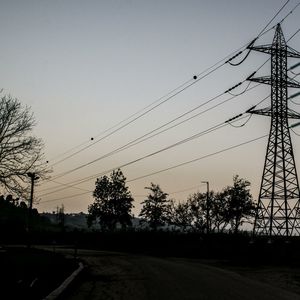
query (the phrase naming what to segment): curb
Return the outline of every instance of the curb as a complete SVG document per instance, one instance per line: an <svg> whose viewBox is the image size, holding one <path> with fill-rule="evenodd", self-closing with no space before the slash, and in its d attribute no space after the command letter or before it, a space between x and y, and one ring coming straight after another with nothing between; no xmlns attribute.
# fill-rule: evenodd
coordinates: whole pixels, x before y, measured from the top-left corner
<svg viewBox="0 0 300 300"><path fill-rule="evenodd" d="M69 285L75 278L84 268L84 266L80 261L79 266L59 287L54 290L47 296L42 300L51 300L58 299L56 298L62 294L62 293Z"/></svg>

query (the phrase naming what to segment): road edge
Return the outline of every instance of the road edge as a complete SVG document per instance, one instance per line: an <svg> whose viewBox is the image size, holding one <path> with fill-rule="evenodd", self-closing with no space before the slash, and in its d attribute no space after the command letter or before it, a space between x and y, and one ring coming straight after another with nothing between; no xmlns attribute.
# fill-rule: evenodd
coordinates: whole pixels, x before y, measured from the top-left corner
<svg viewBox="0 0 300 300"><path fill-rule="evenodd" d="M58 298L65 290L70 284L78 275L84 268L84 267L83 263L79 262L79 267L66 279L63 282L59 287L54 290L44 298L42 299L45 300L53 300Z"/></svg>

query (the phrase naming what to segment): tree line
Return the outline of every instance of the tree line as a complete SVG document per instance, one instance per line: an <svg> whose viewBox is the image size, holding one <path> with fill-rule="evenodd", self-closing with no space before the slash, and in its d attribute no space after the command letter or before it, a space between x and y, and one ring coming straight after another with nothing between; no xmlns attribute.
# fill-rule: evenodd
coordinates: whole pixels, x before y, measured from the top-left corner
<svg viewBox="0 0 300 300"><path fill-rule="evenodd" d="M190 195L186 201L177 202L170 198L168 194L157 184L151 183L146 189L148 194L142 203L142 207L139 216L141 228L156 231L160 229L171 230L178 230L184 232L198 232L202 233L211 232L219 232L229 231L236 234L244 222L251 222L254 215L255 207L253 198L250 192L250 182L237 175L233 177L233 184L224 188L221 192L210 191L206 193L197 192ZM105 176L98 178L95 184L95 189L93 193L94 201L88 208L88 225L90 226L97 221L103 231L114 231L118 227L124 229L128 228L132 225L131 221L133 217L132 211L134 200L126 184L126 178L120 169L111 172L110 176Z"/></svg>

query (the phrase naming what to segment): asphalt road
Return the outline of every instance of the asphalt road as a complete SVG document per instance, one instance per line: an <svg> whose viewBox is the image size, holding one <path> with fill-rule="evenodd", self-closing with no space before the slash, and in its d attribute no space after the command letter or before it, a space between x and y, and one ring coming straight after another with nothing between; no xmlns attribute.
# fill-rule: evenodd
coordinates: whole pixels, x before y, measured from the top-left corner
<svg viewBox="0 0 300 300"><path fill-rule="evenodd" d="M86 273L79 282L74 285L68 295L63 298L67 300L87 299L91 300L98 299L148 300L178 300L190 299L243 300L279 300L284 299L289 300L300 299L300 295L295 294L284 290L243 277L233 272L206 265L196 260L174 259L165 259L142 256L82 250L79 255L87 265Z"/></svg>

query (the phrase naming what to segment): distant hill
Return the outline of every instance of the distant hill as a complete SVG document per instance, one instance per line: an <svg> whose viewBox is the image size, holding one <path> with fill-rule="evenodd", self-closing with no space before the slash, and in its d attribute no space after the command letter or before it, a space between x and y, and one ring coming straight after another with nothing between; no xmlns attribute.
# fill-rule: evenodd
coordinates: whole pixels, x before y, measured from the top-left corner
<svg viewBox="0 0 300 300"><path fill-rule="evenodd" d="M64 224L67 230L72 230L76 229L81 230L87 230L100 229L100 226L96 224L94 225L90 228L87 226L87 214L82 212L78 213L66 213L65 215ZM40 215L47 218L51 223L52 224L58 225L59 223L58 215L55 213L40 213ZM132 218L132 223L133 227L138 228L140 227L140 219L136 218Z"/></svg>
<svg viewBox="0 0 300 300"><path fill-rule="evenodd" d="M86 223L87 214L86 214L82 212L80 213L75 213L65 214L64 217L64 224L66 228L71 230L76 229L83 229L88 230L87 221ZM59 222L58 215L55 213L40 213L41 216L45 217L50 220L51 223L54 224L58 225L60 221Z"/></svg>

